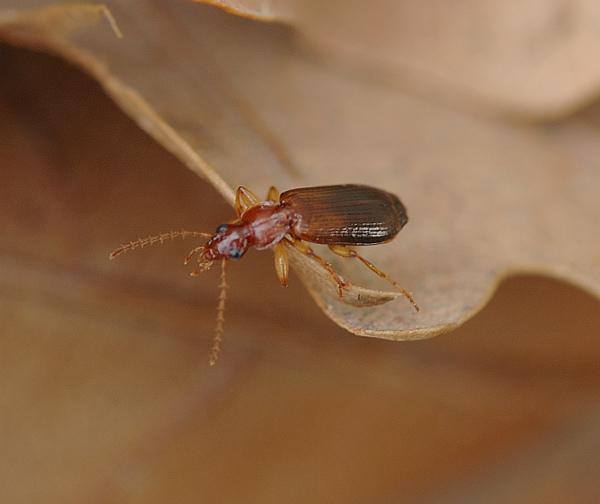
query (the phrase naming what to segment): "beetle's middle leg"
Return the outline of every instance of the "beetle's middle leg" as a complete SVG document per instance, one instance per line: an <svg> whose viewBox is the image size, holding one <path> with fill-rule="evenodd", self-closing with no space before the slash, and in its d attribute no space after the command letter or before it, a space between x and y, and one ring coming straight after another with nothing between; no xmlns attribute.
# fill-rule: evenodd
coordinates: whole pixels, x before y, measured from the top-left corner
<svg viewBox="0 0 600 504"><path fill-rule="evenodd" d="M315 253L311 247L304 242L289 235L286 235L285 239L293 245L298 250L305 255L311 258L321 265L330 275L336 283L339 297L343 297L343 289L349 285L335 270L330 263Z"/></svg>
<svg viewBox="0 0 600 504"><path fill-rule="evenodd" d="M272 202L279 203L280 199L280 194L276 187L272 186L271 186L268 191L267 196L267 200Z"/></svg>
<svg viewBox="0 0 600 504"><path fill-rule="evenodd" d="M373 272L388 282L400 291L404 297L408 299L415 309L417 311L421 310L410 293L402 287L385 273L365 258L360 255L354 250L346 246L340 245L329 245L330 250L339 256L346 257L355 258L359 260Z"/></svg>
<svg viewBox="0 0 600 504"><path fill-rule="evenodd" d="M253 206L259 203L258 197L248 189L243 186L239 186L236 192L235 203L235 207L237 215L240 216L248 209Z"/></svg>

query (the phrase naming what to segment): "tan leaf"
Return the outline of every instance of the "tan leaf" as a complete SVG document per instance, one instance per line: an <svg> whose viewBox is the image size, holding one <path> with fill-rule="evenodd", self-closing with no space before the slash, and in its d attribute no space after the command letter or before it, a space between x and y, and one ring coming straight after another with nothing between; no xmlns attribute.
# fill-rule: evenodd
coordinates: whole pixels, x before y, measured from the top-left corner
<svg viewBox="0 0 600 504"><path fill-rule="evenodd" d="M502 277L516 271L536 271L568 279L598 294L600 289L599 235L593 232L600 209L597 196L600 176L567 140L573 127L594 133L585 118L574 120L551 131L478 117L428 101L379 82L336 61L313 58L297 46L289 29L243 20L203 5L138 1L111 3L111 11L125 37L117 39L106 22L78 31L65 30L57 15L70 19L94 15L101 20L103 11L87 6L46 7L2 15L2 36L13 43L48 48L75 62L98 79L113 99L145 129L196 173L205 177L231 202L234 186L245 185L262 194L271 183L282 189L307 185L354 182L368 183L397 193L407 205L411 221L393 243L364 250L365 255L413 292L423 311L415 314L404 298L378 306L398 294L376 289L382 284L362 267L340 259L334 263L356 286L340 302L329 277L308 259L294 255L293 264L321 308L340 325L357 334L394 339L424 338L458 326L482 307ZM137 234L154 232L153 222L140 222ZM371 305L369 309L357 309L356 304ZM121 241L131 238L115 231Z"/></svg>
<svg viewBox="0 0 600 504"><path fill-rule="evenodd" d="M191 279L180 261L194 244L187 240L108 263L105 252L123 235L135 237L144 222L163 230L174 224L204 228L229 217L232 208L212 188L136 127L87 76L54 57L1 45L0 61L6 77L0 80L0 354L0 427L3 455L0 459L0 502L88 503L305 502L317 503L446 501L463 502L592 502L597 493L599 368L600 348L600 313L597 300L576 288L547 279L521 277L505 281L489 305L471 321L449 335L403 345L383 340L352 337L326 320L297 281L283 292L272 272L272 256L267 253L252 253L231 268L227 333L220 365L210 369L206 363L214 319L217 274ZM590 117L561 137L564 148L596 160Z"/></svg>
<svg viewBox="0 0 600 504"><path fill-rule="evenodd" d="M195 0L222 8L229 12L265 21L279 21L293 26L314 49L335 54L351 66L368 69L371 77L398 85L420 95L435 95L437 99L498 113L538 118L562 116L595 100L600 82L600 65L596 56L600 46L600 35L597 29L600 18L600 6L595 0L529 0L516 3L474 0L444 1L380 0L367 4L359 0L262 0Z"/></svg>

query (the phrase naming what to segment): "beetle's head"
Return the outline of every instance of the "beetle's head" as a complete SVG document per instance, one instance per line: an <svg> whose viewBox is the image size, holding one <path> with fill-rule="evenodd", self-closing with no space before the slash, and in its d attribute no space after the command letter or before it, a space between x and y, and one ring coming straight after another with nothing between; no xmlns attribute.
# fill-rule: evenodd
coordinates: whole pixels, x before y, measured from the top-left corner
<svg viewBox="0 0 600 504"><path fill-rule="evenodd" d="M249 247L249 241L250 231L248 225L244 223L235 223L231 224L222 224L218 226L213 237L206 243L204 251L202 255L206 261L212 261L223 258L230 259L239 259L244 255Z"/></svg>

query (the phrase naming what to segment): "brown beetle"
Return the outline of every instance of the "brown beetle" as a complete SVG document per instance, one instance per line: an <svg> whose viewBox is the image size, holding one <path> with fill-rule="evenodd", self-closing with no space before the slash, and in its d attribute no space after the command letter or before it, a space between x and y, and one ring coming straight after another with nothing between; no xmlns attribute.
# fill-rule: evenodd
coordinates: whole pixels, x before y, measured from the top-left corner
<svg viewBox="0 0 600 504"><path fill-rule="evenodd" d="M369 261L349 247L380 244L392 240L408 220L405 208L395 195L369 186L348 184L293 189L280 194L273 186L269 189L266 201L261 201L248 189L239 186L236 193L235 206L238 217L233 223L219 225L214 234L194 231L173 231L136 240L121 246L110 254L110 259L131 250L177 238L196 237L210 238L205 244L193 249L183 261L187 265L196 255L197 269L190 274L194 276L209 269L216 260L221 260L221 279L216 328L209 361L211 366L216 363L220 349L223 331L226 291L225 271L227 260L241 258L251 246L259 250L274 248L276 273L281 284L287 286L289 269L286 245L290 245L315 261L329 273L337 285L338 295L342 298L344 289L349 285L334 269L331 264L316 254L306 242L325 244L337 255L358 259L372 271L398 289L412 304L416 311L420 309L410 294Z"/></svg>

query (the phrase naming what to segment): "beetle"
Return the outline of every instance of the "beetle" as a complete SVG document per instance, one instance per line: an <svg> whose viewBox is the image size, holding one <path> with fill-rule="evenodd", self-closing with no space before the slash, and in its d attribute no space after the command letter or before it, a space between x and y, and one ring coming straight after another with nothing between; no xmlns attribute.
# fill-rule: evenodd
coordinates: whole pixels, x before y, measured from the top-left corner
<svg viewBox="0 0 600 504"><path fill-rule="evenodd" d="M400 291L419 312L419 307L410 293L403 288L372 263L357 253L351 246L364 246L380 244L392 240L408 220L406 209L397 196L383 190L364 185L347 184L291 189L280 194L274 186L270 188L265 201L260 201L256 195L243 186L237 188L235 200L236 218L233 222L219 225L214 234L197 231L173 231L143 238L122 245L109 254L111 259L132 250L178 238L197 237L208 238L207 242L191 250L184 260L184 264L189 264L196 256L196 269L190 273L193 277L207 270L217 261L221 261L221 278L214 337L209 360L211 366L216 363L220 351L223 332L226 295L226 265L228 261L240 259L250 248L274 250L275 270L281 286L287 286L289 269L287 246L291 246L318 263L329 274L336 284L339 297L343 297L344 291L350 284L339 275L330 263L315 253L307 242L327 245L332 252L343 257L356 259Z"/></svg>

